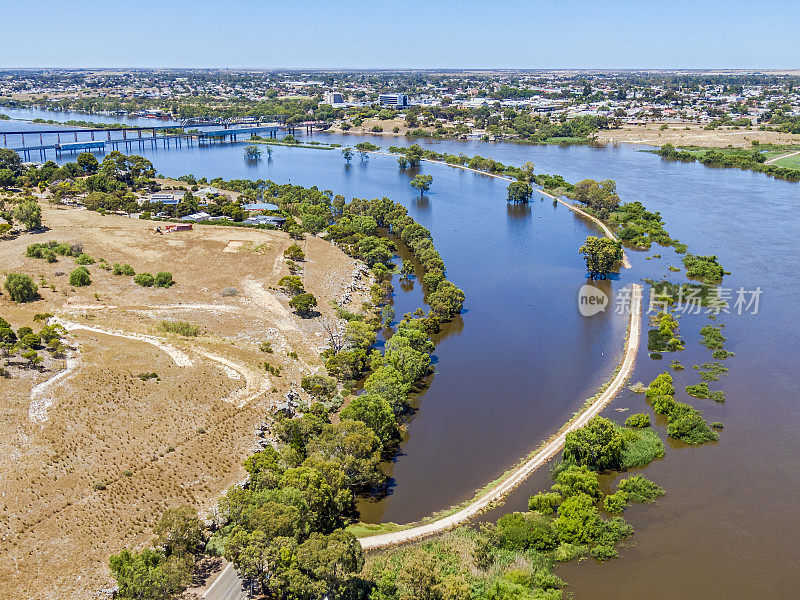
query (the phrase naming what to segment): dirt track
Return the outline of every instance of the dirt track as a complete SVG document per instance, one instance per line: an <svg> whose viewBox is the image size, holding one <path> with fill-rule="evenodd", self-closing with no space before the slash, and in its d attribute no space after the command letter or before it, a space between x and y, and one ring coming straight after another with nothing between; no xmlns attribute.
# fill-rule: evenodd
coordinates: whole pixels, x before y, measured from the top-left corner
<svg viewBox="0 0 800 600"><path fill-rule="evenodd" d="M422 525L395 532L360 538L363 549L375 549L405 543L445 531L474 517L479 514L492 504L502 499L513 489L529 477L531 473L549 461L563 446L566 434L584 425L594 416L600 413L622 387L634 366L640 338L642 285L633 284L631 299L629 332L626 340L623 359L618 372L609 385L578 417L564 427L540 449L523 463L508 474L489 490L465 507L450 515ZM607 225L595 217L553 195L538 189L537 191L561 203L571 210L591 220L602 229L606 236L616 240L616 236ZM428 162L454 167L505 180L510 182L514 180L504 176L485 172L458 165L452 165L439 161L423 159ZM624 268L630 268L630 261L624 255L623 262Z"/></svg>
<svg viewBox="0 0 800 600"><path fill-rule="evenodd" d="M631 299L630 327L620 368L608 388L574 420L552 438L521 465L508 474L492 488L465 507L450 515L423 525L391 533L359 538L363 549L374 549L401 544L439 533L465 522L479 514L491 505L503 498L518 485L527 479L531 473L546 463L562 449L567 434L584 425L593 417L600 413L622 387L634 366L640 338L642 285L634 284Z"/></svg>

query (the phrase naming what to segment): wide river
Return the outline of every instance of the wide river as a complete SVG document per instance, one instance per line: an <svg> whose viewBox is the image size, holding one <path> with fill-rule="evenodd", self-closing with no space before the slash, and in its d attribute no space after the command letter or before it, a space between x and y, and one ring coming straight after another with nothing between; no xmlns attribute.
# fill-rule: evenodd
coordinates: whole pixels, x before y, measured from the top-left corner
<svg viewBox="0 0 800 600"><path fill-rule="evenodd" d="M800 463L800 416L797 383L800 372L799 278L800 250L800 185L749 172L667 162L634 146L568 147L449 141L419 141L441 152L480 154L511 165L534 161L537 172L560 174L573 183L585 178L615 179L622 201L637 200L663 215L669 232L699 254L716 254L732 274L724 279L725 289L762 290L758 310L719 316L735 358L726 360L730 373L709 387L727 392L727 403L689 399L710 420L725 423L719 443L693 448L668 440L666 458L648 466L645 473L668 491L657 506L633 506L624 513L637 532L619 558L602 565L591 560L559 568L576 599L794 598L800 579L795 552L800 543ZM131 150L150 159L161 174L272 180L329 189L348 197L389 197L404 204L415 219L430 229L448 268L448 278L466 291L465 312L447 330L436 347L436 375L420 400L401 453L391 467L393 492L380 502L363 502L361 508L363 520L408 522L463 501L554 432L611 375L620 357L627 318L611 310L586 319L577 311L577 291L585 281L585 269L576 249L596 228L537 194L528 208L506 205L504 181L444 166L423 163L420 171L434 176L432 189L423 200L408 184L413 172L400 171L394 158L375 155L347 166L338 151L274 147L272 157L253 164L244 161L241 143L203 147ZM632 381L649 382L677 356L688 369L675 375L677 390L700 380L691 366L712 359L699 344L698 328L709 322L706 315L685 315L679 321L688 349L655 362L642 347ZM666 269L681 262L670 250L655 246L650 252L630 253L634 267L606 285L612 297L624 286L647 277L683 281L683 275ZM528 496L552 484L543 470L515 492L499 512L525 509ZM651 412L643 397L625 391L603 414L620 421L632 412ZM352 145L366 139L382 146L410 144L407 139L315 134L313 139ZM0 109L14 118L109 120L98 116ZM418 306L421 298L417 282L411 291L396 285L397 316ZM14 121L0 121L0 132L43 127ZM657 428L666 440L664 421L656 420Z"/></svg>

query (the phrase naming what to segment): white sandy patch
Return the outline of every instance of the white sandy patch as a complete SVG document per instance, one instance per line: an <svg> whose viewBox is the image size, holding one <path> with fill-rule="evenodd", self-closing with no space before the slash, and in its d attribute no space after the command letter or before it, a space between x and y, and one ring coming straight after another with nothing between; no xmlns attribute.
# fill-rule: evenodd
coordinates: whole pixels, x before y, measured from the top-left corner
<svg viewBox="0 0 800 600"><path fill-rule="evenodd" d="M47 412L49 408L55 401L52 395L47 393L51 388L69 379L76 371L80 363L78 353L71 351L66 355L66 364L65 368L46 380L33 387L31 391L31 401L29 407L29 418L32 422L41 423L47 421Z"/></svg>
<svg viewBox="0 0 800 600"><path fill-rule="evenodd" d="M68 301L64 304L64 308L70 309L81 310L108 310L115 309L118 307L114 305L102 304L87 304L71 303Z"/></svg>
<svg viewBox="0 0 800 600"><path fill-rule="evenodd" d="M267 310L271 319L282 333L286 333L291 332L300 334L298 327L293 323L290 311L283 306L272 293L264 289L263 285L248 277L243 283L244 290L255 302L258 305Z"/></svg>
<svg viewBox="0 0 800 600"><path fill-rule="evenodd" d="M243 240L231 240L225 247L222 252L227 253L234 253L238 252L240 248L244 245L245 241Z"/></svg>
<svg viewBox="0 0 800 600"><path fill-rule="evenodd" d="M273 268L271 273L271 277L276 276L280 271L285 261L282 253L278 253L274 261Z"/></svg>

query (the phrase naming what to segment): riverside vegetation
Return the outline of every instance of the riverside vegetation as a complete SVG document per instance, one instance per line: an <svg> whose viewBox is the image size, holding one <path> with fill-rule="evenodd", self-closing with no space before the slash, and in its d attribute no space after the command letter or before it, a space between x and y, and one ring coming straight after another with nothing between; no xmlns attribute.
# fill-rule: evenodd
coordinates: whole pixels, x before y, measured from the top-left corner
<svg viewBox="0 0 800 600"><path fill-rule="evenodd" d="M783 167L772 164L765 164L767 157L757 148L752 150L742 149L723 151L716 149L710 149L703 151L697 151L677 150L672 144L666 144L656 151L661 157L670 160L677 160L685 162L693 162L698 161L705 165L730 168L736 168L764 173L780 179L791 181L800 181L800 170Z"/></svg>
<svg viewBox="0 0 800 600"><path fill-rule="evenodd" d="M252 579L264 593L283 598L364 597L371 585L359 576L364 560L359 542L343 528L355 519L355 496L380 493L387 481L380 464L397 451L402 421L409 414L411 394L421 389L430 372L434 345L428 336L461 310L465 294L445 278L445 265L435 248L429 231L412 220L405 208L386 198L370 200L355 199L347 205L342 197L313 188L260 182L223 182L222 186L258 193L260 198L273 198L287 217L287 230L295 238L325 230L326 237L370 267L376 281L371 291L375 306L382 304L392 288L388 277L397 242L407 246L421 266L429 314L404 315L382 353L373 349L381 319L375 310L358 315L339 310L347 324L342 335L329 330L330 348L323 353L327 374L305 378L302 385L316 399L311 406L301 406L299 418L278 417L272 430L277 444L258 453L245 462L250 481L245 488L234 487L222 498L205 551L226 556L246 578ZM201 548L194 547L177 558L157 539L156 548L134 553L126 550L110 559L123 597L167 597L187 585L188 569ZM333 418L344 400L337 390L347 393L364 376L364 393L351 399L346 408ZM281 279L281 286L300 298L304 287L299 274ZM286 259L302 260L297 249L289 248Z"/></svg>

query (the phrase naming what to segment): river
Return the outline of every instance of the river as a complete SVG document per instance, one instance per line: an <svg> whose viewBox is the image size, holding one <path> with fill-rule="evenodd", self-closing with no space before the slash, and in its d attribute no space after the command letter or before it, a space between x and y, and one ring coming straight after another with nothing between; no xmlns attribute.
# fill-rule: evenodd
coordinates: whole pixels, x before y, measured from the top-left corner
<svg viewBox="0 0 800 600"><path fill-rule="evenodd" d="M727 392L727 403L689 399L710 420L725 423L719 443L693 448L668 440L666 458L649 465L644 472L668 491L657 506L632 506L624 514L637 531L630 545L622 549L621 558L602 565L591 560L558 568L576 599L711 598L793 597L800 578L793 552L800 542L797 501L800 491L798 394L800 325L795 313L800 290L795 266L800 262L800 184L771 179L762 174L666 161L635 146L533 146L497 143L420 140L440 152L480 154L512 165L535 161L537 172L560 174L573 183L583 178L614 179L623 202L637 200L663 215L669 232L699 254L716 254L731 273L723 287L763 290L757 313L721 315L728 348L737 354L726 362L731 372L709 387ZM408 428L408 438L392 468L393 491L384 501L360 504L364 520L405 522L461 502L552 433L610 376L621 353L627 318L610 310L587 319L577 313L576 292L585 281L585 270L577 249L588 234L598 234L595 227L537 194L527 208L506 205L504 181L440 165L422 164L420 171L434 176L432 189L423 200L407 183L415 171L400 171L394 158L375 155L347 166L338 151L274 147L272 157L251 165L242 158L242 144L221 144L206 147L137 149L163 174L232 178L263 178L332 190L349 198L387 196L405 205L413 217L430 230L448 268L448 277L468 295L464 312L440 340L435 355L437 372ZM700 381L692 366L712 359L699 344L698 328L709 322L706 315L686 315L679 320L688 349L655 362L642 349L631 381L649 382L676 357L688 368L674 376L681 400L683 386ZM634 267L606 285L610 294L644 277L684 280L666 269L681 262L670 250L656 246L649 252L629 253ZM650 412L643 396L624 392L603 413L620 421L633 412ZM546 472L539 472L512 495L501 511L525 509L527 496L551 485ZM367 139L381 146L412 144L406 138L316 134L313 139L351 145ZM407 291L396 285L398 316L419 304L419 288ZM43 118L97 120L96 116L44 113ZM32 118L32 113L0 109L13 117ZM18 122L0 122L0 132L20 127ZM656 427L665 438L665 422L656 419Z"/></svg>

